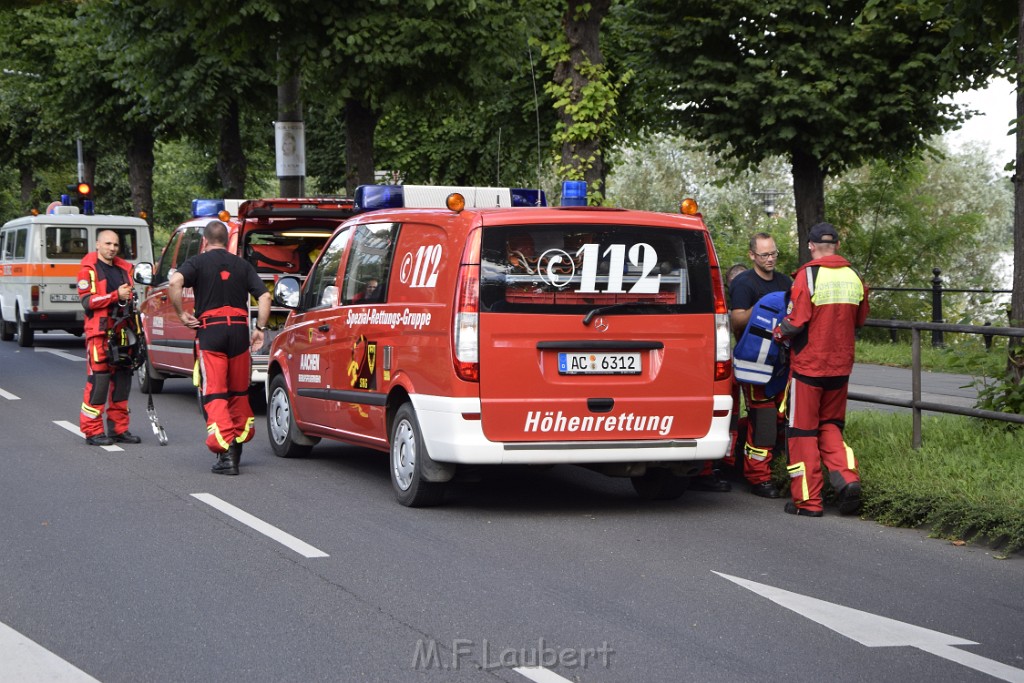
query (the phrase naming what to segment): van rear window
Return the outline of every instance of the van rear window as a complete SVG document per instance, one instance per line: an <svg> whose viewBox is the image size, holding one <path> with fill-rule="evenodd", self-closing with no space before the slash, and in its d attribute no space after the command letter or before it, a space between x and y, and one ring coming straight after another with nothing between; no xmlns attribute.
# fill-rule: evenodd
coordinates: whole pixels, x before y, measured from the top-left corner
<svg viewBox="0 0 1024 683"><path fill-rule="evenodd" d="M704 234L700 231L629 225L559 225L507 226L484 228L481 243L481 310L494 312L563 313L584 313L597 306L628 305L636 314L709 313L714 311L709 260Z"/></svg>

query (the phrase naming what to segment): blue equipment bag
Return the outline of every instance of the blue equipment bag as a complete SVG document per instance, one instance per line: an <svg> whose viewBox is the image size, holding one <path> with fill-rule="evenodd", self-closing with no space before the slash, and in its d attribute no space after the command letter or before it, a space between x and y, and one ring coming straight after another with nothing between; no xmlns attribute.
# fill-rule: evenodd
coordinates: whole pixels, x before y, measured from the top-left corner
<svg viewBox="0 0 1024 683"><path fill-rule="evenodd" d="M773 331L786 314L787 298L788 292L780 291L770 293L762 297L754 306L749 320L743 334L733 350L733 363L737 380L748 384L765 385L765 394L769 397L776 395L787 385L789 372L788 353L772 340Z"/></svg>

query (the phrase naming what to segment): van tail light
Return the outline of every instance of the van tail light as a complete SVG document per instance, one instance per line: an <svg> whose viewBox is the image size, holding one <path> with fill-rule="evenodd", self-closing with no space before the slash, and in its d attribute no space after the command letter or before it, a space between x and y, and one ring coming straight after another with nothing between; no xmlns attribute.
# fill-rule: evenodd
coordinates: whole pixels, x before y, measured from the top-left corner
<svg viewBox="0 0 1024 683"><path fill-rule="evenodd" d="M30 293L31 305L32 311L38 311L38 309L40 298L40 290L38 285L32 285Z"/></svg>
<svg viewBox="0 0 1024 683"><path fill-rule="evenodd" d="M714 381L728 380L732 373L731 362L731 339L729 314L725 299L724 286L720 266L709 234L705 233L705 237L710 258L710 266L714 300L715 322L715 368Z"/></svg>
<svg viewBox="0 0 1024 683"><path fill-rule="evenodd" d="M479 263L480 233L479 229L472 232L464 253L457 280L452 343L454 368L457 375L461 380L479 382L479 302L480 268Z"/></svg>

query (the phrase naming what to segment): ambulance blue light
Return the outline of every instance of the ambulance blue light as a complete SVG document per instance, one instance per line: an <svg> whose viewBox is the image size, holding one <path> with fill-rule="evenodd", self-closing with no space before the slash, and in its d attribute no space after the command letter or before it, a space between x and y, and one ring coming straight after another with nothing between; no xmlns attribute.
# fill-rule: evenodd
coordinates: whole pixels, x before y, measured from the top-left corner
<svg viewBox="0 0 1024 683"><path fill-rule="evenodd" d="M60 201L61 205L66 206L70 206L72 205L69 194L61 194L61 198Z"/></svg>
<svg viewBox="0 0 1024 683"><path fill-rule="evenodd" d="M93 200L83 200L82 214L87 215L94 215L94 204Z"/></svg>
<svg viewBox="0 0 1024 683"><path fill-rule="evenodd" d="M389 208L402 208L404 204L404 194L402 186L392 185L360 185L356 190L354 201L356 211L365 211Z"/></svg>
<svg viewBox="0 0 1024 683"><path fill-rule="evenodd" d="M194 218L209 217L217 217L219 213L225 209L225 204L223 200L213 199L194 199L192 202L192 214Z"/></svg>
<svg viewBox="0 0 1024 683"><path fill-rule="evenodd" d="M561 206L587 206L587 185L586 181L565 180L563 183Z"/></svg>
<svg viewBox="0 0 1024 683"><path fill-rule="evenodd" d="M538 189L510 188L513 207L546 206L546 195L544 191Z"/></svg>

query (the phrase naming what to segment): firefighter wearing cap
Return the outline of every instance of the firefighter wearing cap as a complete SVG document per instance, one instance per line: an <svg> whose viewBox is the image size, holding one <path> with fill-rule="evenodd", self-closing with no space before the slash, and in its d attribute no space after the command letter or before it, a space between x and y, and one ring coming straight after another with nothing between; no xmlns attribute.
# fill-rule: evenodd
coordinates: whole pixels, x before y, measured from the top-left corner
<svg viewBox="0 0 1024 683"><path fill-rule="evenodd" d="M102 230L97 235L96 250L82 259L78 276L77 292L85 312L84 328L87 354L87 378L80 414L80 429L89 445L110 445L114 443L140 443L141 439L128 431L129 423L128 401L131 385L131 371L126 368L113 368L109 362L108 331L112 328L117 315L131 304L133 282L131 276L131 264L117 256L120 247L118 234L111 230ZM103 416L105 405L111 434L105 429Z"/></svg>
<svg viewBox="0 0 1024 683"><path fill-rule="evenodd" d="M822 517L822 463L828 469L830 482L838 493L840 513L847 514L859 513L861 505L861 488L855 457L843 439L849 377L853 368L855 348L855 331L865 323L869 311L867 289L848 261L836 253L840 238L832 224L820 223L812 227L808 235L811 260L796 271L787 315L773 333L777 342L790 344L791 383L790 388L790 413L787 434L792 501L786 504L785 511L791 514L814 517Z"/></svg>
<svg viewBox="0 0 1024 683"><path fill-rule="evenodd" d="M271 304L271 295L251 264L226 250L228 235L227 227L219 221L211 221L204 229L205 247L202 253L187 260L170 278L168 294L181 321L196 332L197 371L202 380L201 390L203 406L207 421L207 447L219 458L211 469L216 474L237 475L243 445L254 437L254 416L249 400L251 364L250 347L262 347ZM194 288L195 314L184 313L181 293L185 286ZM258 300L257 324L250 334L248 304L250 294Z"/></svg>

